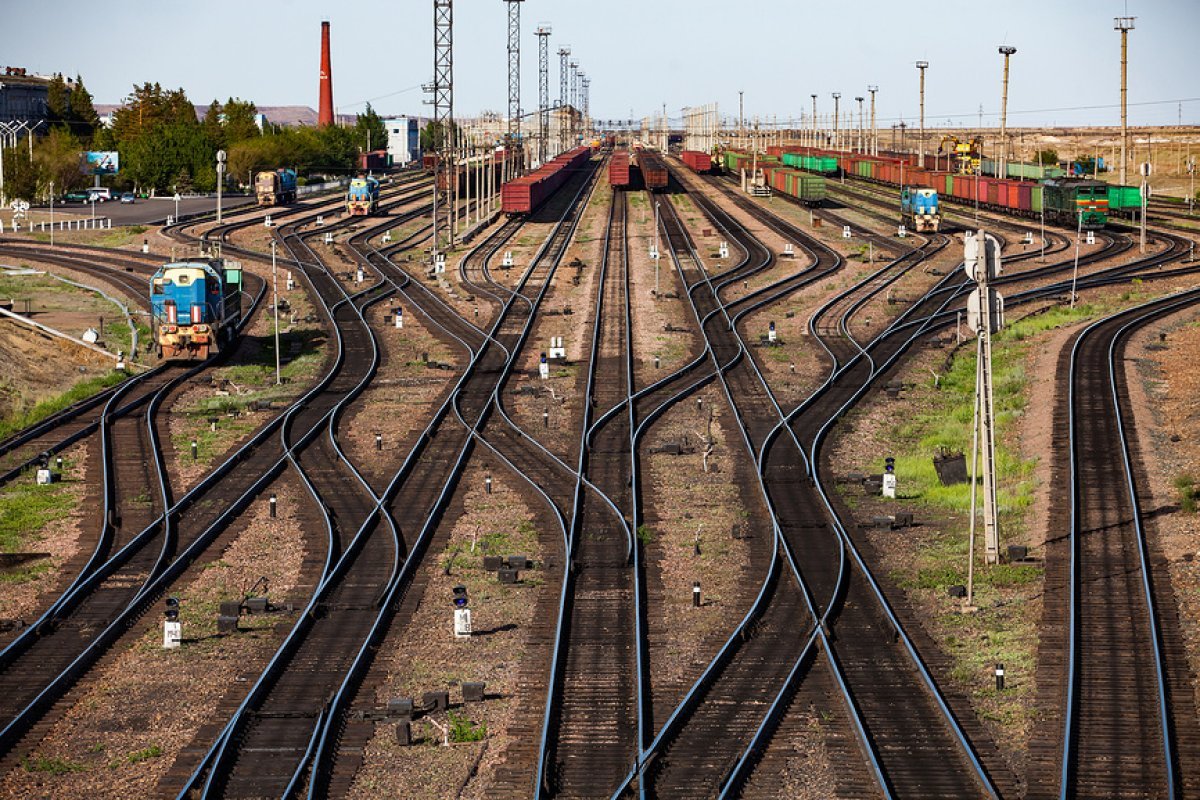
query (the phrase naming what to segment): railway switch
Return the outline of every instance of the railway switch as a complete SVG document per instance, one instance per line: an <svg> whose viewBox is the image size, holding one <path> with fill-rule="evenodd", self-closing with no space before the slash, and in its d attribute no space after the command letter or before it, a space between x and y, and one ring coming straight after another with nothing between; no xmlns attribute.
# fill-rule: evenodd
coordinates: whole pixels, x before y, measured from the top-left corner
<svg viewBox="0 0 1200 800"><path fill-rule="evenodd" d="M463 682L462 687L463 703L476 702L483 702L485 697L485 683L481 682Z"/></svg>

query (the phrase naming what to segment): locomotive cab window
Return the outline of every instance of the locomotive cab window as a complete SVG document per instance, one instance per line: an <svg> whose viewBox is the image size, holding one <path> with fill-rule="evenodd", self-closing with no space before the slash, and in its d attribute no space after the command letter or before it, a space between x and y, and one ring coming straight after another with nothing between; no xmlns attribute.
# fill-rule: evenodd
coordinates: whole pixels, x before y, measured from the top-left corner
<svg viewBox="0 0 1200 800"><path fill-rule="evenodd" d="M170 279L157 279L152 282L152 294L164 294L166 285L170 283Z"/></svg>

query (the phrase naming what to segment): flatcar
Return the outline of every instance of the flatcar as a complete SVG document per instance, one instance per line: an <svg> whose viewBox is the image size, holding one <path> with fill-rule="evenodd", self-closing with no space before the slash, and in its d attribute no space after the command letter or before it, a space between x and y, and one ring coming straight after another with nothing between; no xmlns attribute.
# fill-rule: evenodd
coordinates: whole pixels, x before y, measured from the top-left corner
<svg viewBox="0 0 1200 800"><path fill-rule="evenodd" d="M905 225L918 232L938 232L940 225L940 217L937 191L933 188L914 186L905 186L901 191L901 207L902 219Z"/></svg>
<svg viewBox="0 0 1200 800"><path fill-rule="evenodd" d="M255 190L258 206L268 206L295 203L297 195L297 176L295 171L288 169L278 169L274 171L264 171L257 173L255 180Z"/></svg>
<svg viewBox="0 0 1200 800"><path fill-rule="evenodd" d="M373 177L356 177L351 180L347 195L347 211L350 216L366 216L374 213L378 210L380 189L379 181Z"/></svg>
<svg viewBox="0 0 1200 800"><path fill-rule="evenodd" d="M242 269L240 263L222 259L198 260L166 263L156 271L150 280L150 302L154 341L160 357L170 361L204 360L221 352L233 342L241 314Z"/></svg>

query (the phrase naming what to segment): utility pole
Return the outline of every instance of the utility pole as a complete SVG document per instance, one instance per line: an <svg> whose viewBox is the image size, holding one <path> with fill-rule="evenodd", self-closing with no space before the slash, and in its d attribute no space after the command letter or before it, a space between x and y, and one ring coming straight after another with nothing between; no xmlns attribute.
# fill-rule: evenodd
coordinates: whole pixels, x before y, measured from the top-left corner
<svg viewBox="0 0 1200 800"><path fill-rule="evenodd" d="M1018 51L1015 47L1005 45L999 47L999 53L1004 56L1003 83L1000 126L1000 165L997 171L998 178L1007 178L1008 142L1006 131L1006 116L1008 93L1010 56Z"/></svg>
<svg viewBox="0 0 1200 800"><path fill-rule="evenodd" d="M868 90L871 96L871 120L870 153L874 156L878 156L878 133L876 123L876 93L878 90L878 85L869 85Z"/></svg>
<svg viewBox="0 0 1200 800"><path fill-rule="evenodd" d="M812 126L812 138L811 146L816 147L818 144L818 133L817 110L817 101L818 95L814 93L811 95L813 107Z"/></svg>
<svg viewBox="0 0 1200 800"><path fill-rule="evenodd" d="M831 93L834 103L833 132L833 150L840 150L839 122L840 92Z"/></svg>
<svg viewBox="0 0 1200 800"><path fill-rule="evenodd" d="M744 91L739 90L739 124L738 131L740 146L744 147L745 132L744 117Z"/></svg>
<svg viewBox="0 0 1200 800"><path fill-rule="evenodd" d="M568 103L569 68L568 61L571 51L569 47L563 46L557 51L560 62L560 87L559 110L559 129L558 133L559 143L559 152L567 150L567 135L565 121L562 116L567 113Z"/></svg>
<svg viewBox="0 0 1200 800"><path fill-rule="evenodd" d="M1120 31L1121 37L1121 60L1120 64L1121 74L1120 98L1121 110L1121 150L1120 185L1127 185L1128 141L1127 112L1127 48L1128 32L1134 28L1135 17L1116 17L1114 21L1114 29Z"/></svg>
<svg viewBox="0 0 1200 800"><path fill-rule="evenodd" d="M857 141L857 149L860 154L865 153L864 146L864 130L863 105L864 97L860 96L856 96L855 100L857 101L859 114Z"/></svg>
<svg viewBox="0 0 1200 800"><path fill-rule="evenodd" d="M925 165L925 71L929 65L928 61L921 60L916 62L916 66L920 73L920 130L919 159L918 166L924 169Z"/></svg>
<svg viewBox="0 0 1200 800"><path fill-rule="evenodd" d="M435 268L444 245L447 250L453 245L451 176L453 172L454 145L453 96L453 0L434 0L434 81L431 87L434 109L434 134L441 139L435 143L436 163L433 196L433 234L431 254Z"/></svg>
<svg viewBox="0 0 1200 800"><path fill-rule="evenodd" d="M537 28L536 33L539 43L539 135L538 158L539 164L547 163L549 156L549 37L551 33L551 27L547 24L542 24Z"/></svg>

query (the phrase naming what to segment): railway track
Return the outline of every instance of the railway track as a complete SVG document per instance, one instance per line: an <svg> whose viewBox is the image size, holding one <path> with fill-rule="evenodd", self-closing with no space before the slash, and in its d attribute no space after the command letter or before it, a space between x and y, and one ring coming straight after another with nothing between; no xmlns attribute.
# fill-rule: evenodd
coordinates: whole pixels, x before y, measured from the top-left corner
<svg viewBox="0 0 1200 800"><path fill-rule="evenodd" d="M365 529L355 539L364 545L343 555L308 607L319 617L333 609L334 599L344 623L299 630L280 653L302 646L321 657L322 663L307 660L279 675L265 675L263 698L277 697L273 719L291 718L286 739L272 748L269 765L262 751L247 749L237 730L246 716L241 712L180 793L203 787L206 794L222 789L227 794L254 796L292 790L303 781L322 793L337 795L346 792L358 763L354 744L366 735L362 725L347 723L345 711L357 700L377 642L392 622L395 609L401 604L471 449L475 432L485 421L497 381L511 368L511 355L523 340L536 306L573 230L575 223L564 220L525 276L521 289L536 298L529 307L514 301L492 330L487 344L477 352L455 388L381 497L380 507L395 524L395 558L388 562L392 572L381 585L370 578L364 556L372 538ZM582 180L569 209L576 214L590 174ZM242 709L263 704L261 698L250 697ZM314 682L330 689L325 694L315 691ZM262 772L250 768L253 763L262 764ZM365 598L361 590L369 586L371 590ZM326 668L325 660L338 662Z"/></svg>
<svg viewBox="0 0 1200 800"><path fill-rule="evenodd" d="M1048 551L1039 696L1051 722L1035 741L1030 797L1186 797L1197 791L1200 762L1200 732L1174 594L1164 560L1154 536L1154 523L1141 510L1144 481L1138 449L1130 433L1135 425L1126 385L1124 353L1129 336L1141 327L1200 301L1196 290L1156 301L1100 320L1080 333L1062 359L1068 385L1067 412L1056 426L1055 440L1067 463L1057 482L1068 483L1071 502L1062 527L1070 533Z"/></svg>

